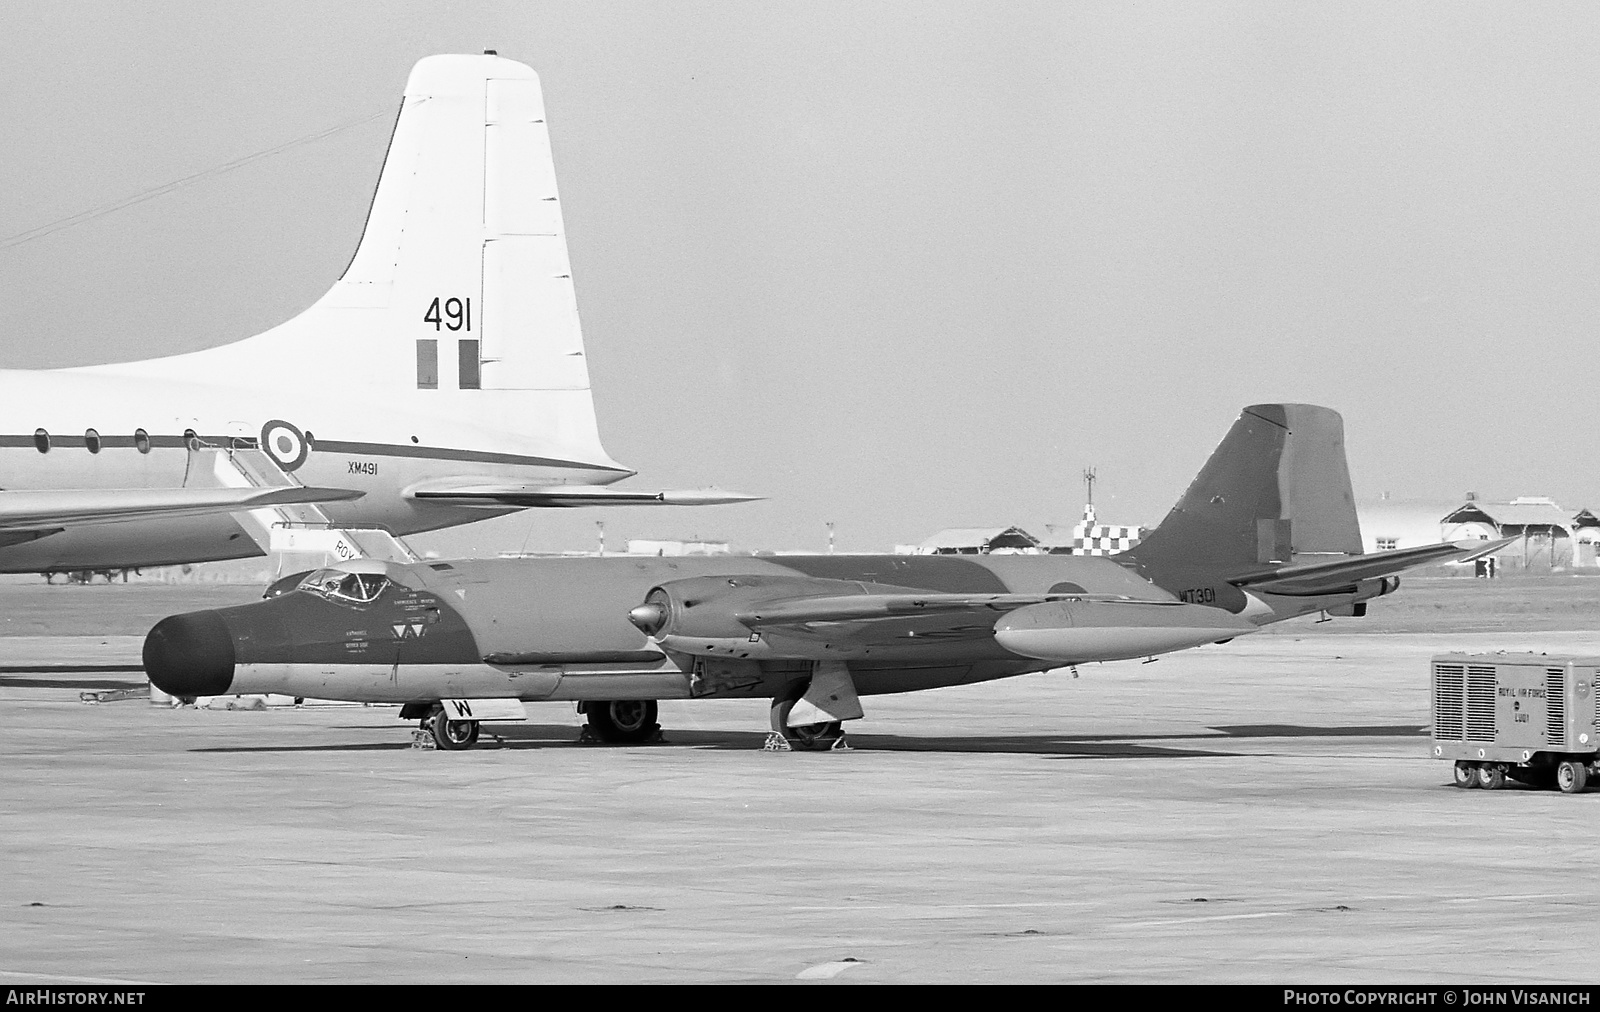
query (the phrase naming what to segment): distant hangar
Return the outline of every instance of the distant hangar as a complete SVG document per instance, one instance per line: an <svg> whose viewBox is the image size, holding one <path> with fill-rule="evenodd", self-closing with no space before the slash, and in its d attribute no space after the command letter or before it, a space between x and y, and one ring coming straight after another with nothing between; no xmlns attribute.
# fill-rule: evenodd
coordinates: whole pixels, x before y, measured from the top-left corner
<svg viewBox="0 0 1600 1012"><path fill-rule="evenodd" d="M896 545L896 554L1039 554L1114 555L1136 546L1148 532L1140 526L1098 524L1092 504L1085 508L1083 519L1071 528L1047 524L1045 536L1038 537L1016 526L984 528L951 528L938 532L917 545Z"/></svg>
<svg viewBox="0 0 1600 1012"><path fill-rule="evenodd" d="M1505 502L1488 502L1469 492L1464 501L1382 500L1357 507L1365 551L1371 553L1418 547L1444 541L1493 540L1516 536L1517 541L1477 566L1477 574L1487 576L1503 571L1544 572L1572 569L1600 571L1600 518L1587 509L1570 512L1548 497L1524 496ZM1048 554L1115 555L1134 546L1149 532L1145 527L1099 524L1091 505L1080 522L1070 528L1048 524L1044 536L1037 536L1017 526L945 529L919 543L895 546L899 554Z"/></svg>
<svg viewBox="0 0 1600 1012"><path fill-rule="evenodd" d="M1488 502L1469 492L1466 500L1453 503L1384 500L1357 508L1366 552L1402 549L1440 541L1485 540L1513 537L1519 539L1495 555L1494 565L1479 565L1479 575L1490 575L1495 569L1535 572L1569 569L1600 570L1600 520L1589 510L1568 511L1547 496L1524 496L1505 502Z"/></svg>

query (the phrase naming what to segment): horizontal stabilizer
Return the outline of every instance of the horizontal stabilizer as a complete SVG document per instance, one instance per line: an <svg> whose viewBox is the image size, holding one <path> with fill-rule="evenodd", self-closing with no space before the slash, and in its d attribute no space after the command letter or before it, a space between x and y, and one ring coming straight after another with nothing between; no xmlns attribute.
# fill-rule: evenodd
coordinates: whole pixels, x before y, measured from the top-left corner
<svg viewBox="0 0 1600 1012"><path fill-rule="evenodd" d="M469 484L456 486L430 485L412 489L408 494L415 500L461 506L532 508L568 508L590 506L692 506L739 503L759 500L763 497L718 490L641 491L600 486L562 485L535 486L527 485Z"/></svg>
<svg viewBox="0 0 1600 1012"><path fill-rule="evenodd" d="M1461 541L1347 557L1328 562L1292 565L1230 578L1229 582L1242 588L1287 596L1315 596L1347 592L1360 581L1380 578L1422 566L1453 562L1465 562L1497 551L1517 539L1507 538L1494 541Z"/></svg>
<svg viewBox="0 0 1600 1012"><path fill-rule="evenodd" d="M344 489L295 486L281 487L130 489L24 490L0 491L0 531L25 531L145 519L235 512L283 505L351 500L364 496L363 492Z"/></svg>

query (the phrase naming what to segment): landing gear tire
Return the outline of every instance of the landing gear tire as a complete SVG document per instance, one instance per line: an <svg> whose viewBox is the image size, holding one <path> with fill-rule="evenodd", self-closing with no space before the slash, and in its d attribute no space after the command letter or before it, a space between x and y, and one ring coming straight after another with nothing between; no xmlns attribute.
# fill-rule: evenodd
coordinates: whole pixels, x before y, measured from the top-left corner
<svg viewBox="0 0 1600 1012"><path fill-rule="evenodd" d="M771 725L773 730L786 738L794 749L826 751L832 749L843 736L842 723L838 721L816 723L797 726L788 726L787 719L798 699L774 701L771 711Z"/></svg>
<svg viewBox="0 0 1600 1012"><path fill-rule="evenodd" d="M1497 767L1488 765L1480 766L1477 772L1479 786L1484 789L1491 790L1497 790L1504 787L1506 779L1504 772Z"/></svg>
<svg viewBox="0 0 1600 1012"><path fill-rule="evenodd" d="M1582 793L1586 788L1588 773L1585 764L1571 761L1563 761L1556 767L1556 785L1561 792L1571 794Z"/></svg>
<svg viewBox="0 0 1600 1012"><path fill-rule="evenodd" d="M1463 761L1457 761L1454 767L1454 785L1459 788L1470 789L1478 786L1478 773L1476 768L1473 764Z"/></svg>
<svg viewBox="0 0 1600 1012"><path fill-rule="evenodd" d="M831 750L843 736L842 723L836 721L789 727L788 735L792 745L799 749L822 751Z"/></svg>
<svg viewBox="0 0 1600 1012"><path fill-rule="evenodd" d="M480 730L479 721L451 721L444 710L440 709L431 714L423 724L433 736L437 748L443 750L462 750L472 747L479 738Z"/></svg>
<svg viewBox="0 0 1600 1012"><path fill-rule="evenodd" d="M649 740L661 730L657 722L658 706L655 700L590 701L586 706L587 722L595 736L606 742L620 744L641 743Z"/></svg>

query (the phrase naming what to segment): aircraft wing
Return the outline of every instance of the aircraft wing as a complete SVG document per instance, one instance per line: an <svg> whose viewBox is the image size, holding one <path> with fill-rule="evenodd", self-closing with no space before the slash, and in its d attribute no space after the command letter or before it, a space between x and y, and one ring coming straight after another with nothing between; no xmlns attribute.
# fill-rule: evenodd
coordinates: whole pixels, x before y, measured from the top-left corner
<svg viewBox="0 0 1600 1012"><path fill-rule="evenodd" d="M1156 606L1176 606L1182 603L1176 600L1143 600L1117 596L1073 594L1038 594L888 593L794 598L765 602L754 608L737 612L732 617L752 630L766 626L794 626L834 622L871 622L877 620L895 620L924 615L940 615L957 619L986 616L992 627L993 617L1027 606L1065 600Z"/></svg>
<svg viewBox="0 0 1600 1012"><path fill-rule="evenodd" d="M1384 577L1421 566L1446 562L1464 562L1496 552L1517 539L1507 538L1494 541L1461 541L1340 558L1334 561L1292 565L1231 578L1229 582L1241 588L1288 596L1316 596L1346 591L1360 581Z"/></svg>
<svg viewBox="0 0 1600 1012"><path fill-rule="evenodd" d="M696 655L726 656L748 650L775 649L803 656L861 655L893 645L991 650L990 644L1023 656L1068 663L1135 657L1230 638L1256 630L1254 624L1220 609L1175 600L1078 593L994 593L930 592L826 579L804 580L717 576L671 581L652 590L644 603L629 612L629 621L666 650Z"/></svg>
<svg viewBox="0 0 1600 1012"><path fill-rule="evenodd" d="M295 486L289 487L38 490L0 490L0 534L55 532L72 526L217 513L227 513L288 504L329 502L356 499L365 493L344 489Z"/></svg>
<svg viewBox="0 0 1600 1012"><path fill-rule="evenodd" d="M566 508L590 506L653 506L666 505L689 506L737 503L757 500L761 497L712 489L705 490L651 491L616 489L606 486L562 485L463 484L457 485L430 484L412 489L408 494L413 499L459 506L534 508Z"/></svg>

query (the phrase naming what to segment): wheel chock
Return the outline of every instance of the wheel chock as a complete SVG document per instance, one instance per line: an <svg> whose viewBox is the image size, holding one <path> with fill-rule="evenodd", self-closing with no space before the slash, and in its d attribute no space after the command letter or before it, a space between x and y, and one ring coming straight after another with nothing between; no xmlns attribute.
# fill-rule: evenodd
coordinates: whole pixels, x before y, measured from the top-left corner
<svg viewBox="0 0 1600 1012"><path fill-rule="evenodd" d="M94 704L121 701L133 699L149 699L148 687L143 688L130 688L80 692L79 697L81 702Z"/></svg>
<svg viewBox="0 0 1600 1012"><path fill-rule="evenodd" d="M788 738L777 732L768 732L762 748L763 751L780 752L786 752L795 751L795 747ZM828 745L826 751L848 751L853 750L845 736L841 736Z"/></svg>
<svg viewBox="0 0 1600 1012"><path fill-rule="evenodd" d="M150 689L102 689L97 692L78 692L78 702L83 703L119 703L123 700L147 700L150 696Z"/></svg>
<svg viewBox="0 0 1600 1012"><path fill-rule="evenodd" d="M411 748L418 750L437 750L437 744L431 732L424 728L413 729L413 735Z"/></svg>

